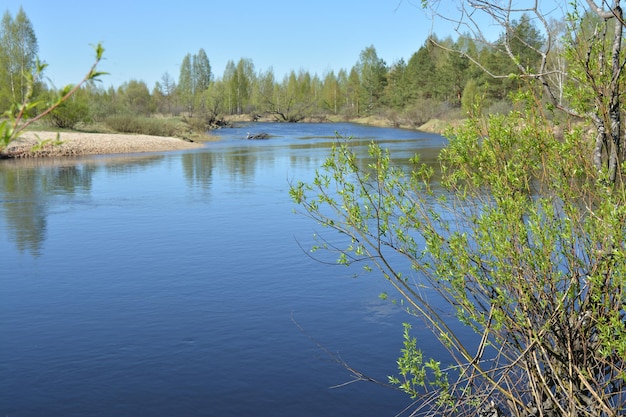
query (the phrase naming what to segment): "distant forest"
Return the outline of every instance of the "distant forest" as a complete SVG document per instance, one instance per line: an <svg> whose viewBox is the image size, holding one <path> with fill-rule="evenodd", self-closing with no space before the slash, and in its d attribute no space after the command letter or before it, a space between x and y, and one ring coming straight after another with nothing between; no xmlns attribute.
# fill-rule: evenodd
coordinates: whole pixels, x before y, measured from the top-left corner
<svg viewBox="0 0 626 417"><path fill-rule="evenodd" d="M529 18L523 16L511 26L515 36L503 33L500 39L486 46L475 43L470 37L442 38L432 35L407 61L403 59L389 64L379 57L373 44L362 50L358 60L352 68L329 72L320 76L303 70L291 72L278 80L271 69L257 71L251 59L229 60L222 76L212 73L210 60L204 49L185 55L178 75L165 74L151 89L143 80L132 79L117 87L103 88L96 84L87 85L53 113L49 120L55 127L70 129L86 124L101 123L110 125L114 130L130 131L128 117L149 118L155 116L180 117L199 131L226 124L234 117L294 122L306 120L350 120L361 117L376 116L386 119L391 125L418 127L432 118L453 119L463 117L478 95L485 111L500 112L510 109L509 93L519 87L518 67L503 51L504 45L512 47L520 62L529 67L538 65L539 56L530 45L539 50L545 39ZM24 83L16 85L22 74L34 67L37 56L37 43L33 28L21 9L15 18L5 13L0 30L0 107L4 110L20 100L19 94L24 94ZM44 83L38 82L34 92L35 98L54 97L59 91L51 91ZM506 42L505 36L516 39L514 43ZM21 48L11 47L12 42L21 44ZM494 74L507 76L494 78Z"/></svg>

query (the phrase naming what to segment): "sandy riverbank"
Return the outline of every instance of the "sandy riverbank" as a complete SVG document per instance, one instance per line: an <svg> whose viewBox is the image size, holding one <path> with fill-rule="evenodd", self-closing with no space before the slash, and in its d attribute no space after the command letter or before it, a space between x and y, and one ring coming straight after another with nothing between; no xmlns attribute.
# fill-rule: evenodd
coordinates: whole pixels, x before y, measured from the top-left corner
<svg viewBox="0 0 626 417"><path fill-rule="evenodd" d="M55 140L57 133L53 132L25 132L22 136L12 143L0 153L0 157L9 158L27 158L70 156L104 154L137 153L142 152L156 152L191 149L202 147L202 143L189 142L178 138L142 135L74 132L60 132L61 145L46 145L40 150L32 151L33 146L39 142L50 139Z"/></svg>

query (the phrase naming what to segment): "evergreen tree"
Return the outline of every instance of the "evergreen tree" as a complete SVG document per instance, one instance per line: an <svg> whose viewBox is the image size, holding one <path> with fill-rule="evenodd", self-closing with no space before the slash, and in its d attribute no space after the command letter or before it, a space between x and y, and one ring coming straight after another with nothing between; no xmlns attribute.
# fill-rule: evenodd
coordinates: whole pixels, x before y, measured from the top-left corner
<svg viewBox="0 0 626 417"><path fill-rule="evenodd" d="M360 92L361 82L359 73L356 67L352 67L347 79L346 98L348 110L351 115L359 115L361 110L360 105L361 102L360 97Z"/></svg>
<svg viewBox="0 0 626 417"><path fill-rule="evenodd" d="M406 82L411 92L409 99L411 101L416 101L420 99L432 98L435 94L435 82L434 78L436 73L436 68L431 51L435 47L429 38L411 57L408 62L406 70Z"/></svg>
<svg viewBox="0 0 626 417"><path fill-rule="evenodd" d="M468 71L470 64L468 58L464 55L455 51L459 48L458 43L454 42L451 46L450 51L446 51L444 60L442 63L441 71L439 71L443 79L447 80L446 87L446 101L458 107L461 103L463 89L468 79Z"/></svg>
<svg viewBox="0 0 626 417"><path fill-rule="evenodd" d="M408 100L409 96L409 89L407 83L406 72L407 66L404 59L400 59L390 67L387 76L386 84L384 92L384 103L385 105L394 109L400 109L404 107Z"/></svg>
<svg viewBox="0 0 626 417"><path fill-rule="evenodd" d="M356 67L360 77L361 85L360 92L362 103L364 103L368 112L370 112L379 105L380 98L382 97L386 81L386 74L387 70L385 62L377 56L377 53L373 45L368 47L361 52L359 60Z"/></svg>

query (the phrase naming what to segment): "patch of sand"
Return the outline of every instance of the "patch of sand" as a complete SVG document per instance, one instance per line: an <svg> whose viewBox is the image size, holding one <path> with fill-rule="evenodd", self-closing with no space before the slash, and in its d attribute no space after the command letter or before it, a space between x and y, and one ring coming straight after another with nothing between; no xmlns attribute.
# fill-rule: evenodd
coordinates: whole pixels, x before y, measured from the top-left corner
<svg viewBox="0 0 626 417"><path fill-rule="evenodd" d="M53 132L26 132L0 153L0 157L7 158L28 158L107 154L133 153L142 152L155 152L193 149L203 147L203 143L189 142L178 138L143 135L72 132L60 132L60 139L62 143L57 145L47 144L40 149L35 151L32 149L38 142L48 140L56 141L57 133Z"/></svg>

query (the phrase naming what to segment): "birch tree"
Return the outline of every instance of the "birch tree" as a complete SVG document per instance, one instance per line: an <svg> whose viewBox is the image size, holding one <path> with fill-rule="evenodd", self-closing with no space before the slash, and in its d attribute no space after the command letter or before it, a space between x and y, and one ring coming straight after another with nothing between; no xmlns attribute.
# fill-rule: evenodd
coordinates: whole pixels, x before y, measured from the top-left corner
<svg viewBox="0 0 626 417"><path fill-rule="evenodd" d="M21 6L14 18L7 10L3 15L0 27L0 109L6 109L12 102L21 102L25 100L28 88L28 74L35 73L38 48L37 39L33 27Z"/></svg>

